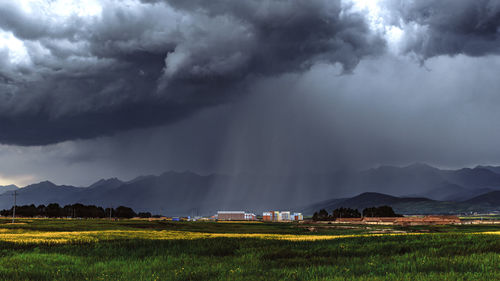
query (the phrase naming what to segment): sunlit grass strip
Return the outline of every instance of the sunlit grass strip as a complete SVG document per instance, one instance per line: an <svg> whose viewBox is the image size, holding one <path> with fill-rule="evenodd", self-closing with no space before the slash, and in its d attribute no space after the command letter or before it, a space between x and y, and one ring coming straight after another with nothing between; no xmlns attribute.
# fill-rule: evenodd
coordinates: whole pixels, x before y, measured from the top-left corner
<svg viewBox="0 0 500 281"><path fill-rule="evenodd" d="M471 234L478 234L493 235L500 235L500 231L490 231L486 232L476 232Z"/></svg>
<svg viewBox="0 0 500 281"><path fill-rule="evenodd" d="M0 241L31 244L34 243L62 244L73 243L90 243L102 241L126 239L165 240L188 240L218 238L248 238L274 240L299 241L314 241L364 237L410 236L421 235L434 235L431 233L388 233L366 234L332 235L304 235L282 234L261 234L251 233L247 234L233 233L212 233L196 232L178 231L122 230L86 231L58 232L45 232L29 231L21 232L17 231L8 233L1 229L0 234ZM495 231L491 232L483 232L469 233L476 235L500 235L500 231Z"/></svg>
<svg viewBox="0 0 500 281"><path fill-rule="evenodd" d="M251 238L277 240L300 241L308 241L327 240L343 238L368 237L402 235L419 235L419 233L375 234L343 235L302 235L280 234L261 234L213 233L175 231L158 231L136 230L126 231L128 230L107 230L103 231L57 232L36 232L32 231L20 233L10 233L0 232L0 241L19 243L47 243L62 244L76 242L95 242L108 240L127 239L167 240L188 240L199 239L222 238Z"/></svg>

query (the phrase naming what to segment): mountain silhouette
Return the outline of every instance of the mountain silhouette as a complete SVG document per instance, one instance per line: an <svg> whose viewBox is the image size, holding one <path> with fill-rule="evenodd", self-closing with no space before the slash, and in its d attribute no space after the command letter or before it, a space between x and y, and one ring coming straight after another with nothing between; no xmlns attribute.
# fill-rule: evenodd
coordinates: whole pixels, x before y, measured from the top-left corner
<svg viewBox="0 0 500 281"><path fill-rule="evenodd" d="M59 203L61 205L77 203L98 205L105 207L129 206L136 210L169 215L212 214L219 210L243 209L258 212L265 210L295 208L313 212L322 208L331 209L338 207L366 208L375 205L390 205L402 213L463 212L474 210L496 210L496 201L488 201L488 194L492 198L500 188L500 175L484 166L454 170L443 170L421 163L416 163L405 167L385 166L358 172L352 171L340 171L328 173L293 173L289 175L265 175L241 174L232 176L220 174L201 175L188 171L181 172L171 171L158 175L141 176L129 181L122 181L116 178L102 179L87 187L79 187L64 185L57 185L48 181L41 182L17 189L18 195L17 199L18 205ZM13 200L12 196L0 196L0 209L12 207ZM4 194L13 193L12 188Z"/></svg>

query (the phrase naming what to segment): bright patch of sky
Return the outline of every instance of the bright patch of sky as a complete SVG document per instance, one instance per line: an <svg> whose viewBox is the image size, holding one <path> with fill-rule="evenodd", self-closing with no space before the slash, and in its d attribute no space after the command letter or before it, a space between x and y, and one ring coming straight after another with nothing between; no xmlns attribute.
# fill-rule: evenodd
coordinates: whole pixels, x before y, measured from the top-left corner
<svg viewBox="0 0 500 281"><path fill-rule="evenodd" d="M20 3L23 10L28 13L38 12L42 11L44 13L48 16L52 16L62 18L67 18L73 16L84 17L97 16L101 14L102 10L100 3L96 0L53 0L55 1L47 0L19 0Z"/></svg>
<svg viewBox="0 0 500 281"><path fill-rule="evenodd" d="M28 63L30 59L26 48L23 42L15 37L11 32L7 32L1 29L0 30L0 51L7 50L7 54L9 63L14 64Z"/></svg>
<svg viewBox="0 0 500 281"><path fill-rule="evenodd" d="M71 17L88 18L100 16L102 12L102 7L98 0L19 0L18 2L23 12L41 18L45 17L51 21L63 23ZM0 29L0 51L7 50L8 60L9 63L14 65L25 64L30 64L31 62L29 53L23 41L17 38L12 32L8 32Z"/></svg>
<svg viewBox="0 0 500 281"><path fill-rule="evenodd" d="M2 175L0 175L0 186L5 186L13 184L19 187L23 187L27 185L32 184L36 179L34 176L30 175L25 175L10 177L6 177Z"/></svg>
<svg viewBox="0 0 500 281"><path fill-rule="evenodd" d="M387 19L389 18L388 11L384 10L381 6L381 0L348 0L348 2L344 2L344 4L352 4L352 11L358 12L362 12L366 13L366 18L371 29L384 35L387 41L389 49L394 53L398 53L400 44L404 34L404 31L400 27L396 26L390 24Z"/></svg>

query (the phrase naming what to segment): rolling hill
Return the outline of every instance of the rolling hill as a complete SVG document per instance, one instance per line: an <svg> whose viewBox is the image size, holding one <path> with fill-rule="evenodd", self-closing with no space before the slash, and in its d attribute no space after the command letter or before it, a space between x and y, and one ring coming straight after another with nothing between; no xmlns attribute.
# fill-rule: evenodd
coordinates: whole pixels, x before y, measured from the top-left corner
<svg viewBox="0 0 500 281"><path fill-rule="evenodd" d="M475 167L477 168L486 169L498 174L500 174L500 166L483 166L479 165Z"/></svg>
<svg viewBox="0 0 500 281"><path fill-rule="evenodd" d="M313 204L301 210L304 214L309 215L321 209L325 209L329 212L337 208L344 207L357 209L361 211L365 208L370 207L387 205L392 207L397 213L404 214L452 214L472 212L483 212L487 211L500 210L500 191L495 191L463 202L441 201L418 197L398 197L385 194L370 192L360 194L351 198L337 199L328 200Z"/></svg>
<svg viewBox="0 0 500 281"><path fill-rule="evenodd" d="M361 172L358 177L349 183L351 188L358 193L369 191L373 191L382 193L393 194L400 196L425 197L436 200L447 201L463 201L485 193L496 190L500 190L500 174L493 172L494 168L500 168L491 166L487 169L481 166L472 169L466 168L455 170L443 170L424 164L417 163L405 167L383 166Z"/></svg>
<svg viewBox="0 0 500 281"><path fill-rule="evenodd" d="M471 204L474 204L489 205L493 207L497 207L500 206L500 191L492 191L476 197L470 199L464 202Z"/></svg>

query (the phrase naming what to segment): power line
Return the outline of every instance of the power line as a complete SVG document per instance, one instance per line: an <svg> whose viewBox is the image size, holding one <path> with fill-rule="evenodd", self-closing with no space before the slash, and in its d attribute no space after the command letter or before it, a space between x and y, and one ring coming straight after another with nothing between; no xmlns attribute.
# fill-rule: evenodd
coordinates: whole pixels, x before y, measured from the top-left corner
<svg viewBox="0 0 500 281"><path fill-rule="evenodd" d="M15 223L15 214L16 210L17 194L17 190L14 190L14 192L10 194L4 194L0 195L1 196L7 196L12 195L14 199L13 209L12 222L13 223Z"/></svg>
<svg viewBox="0 0 500 281"><path fill-rule="evenodd" d="M14 225L15 221L15 217L16 205L17 194L17 190L14 190L14 195L13 193L14 199L13 214L12 222Z"/></svg>

